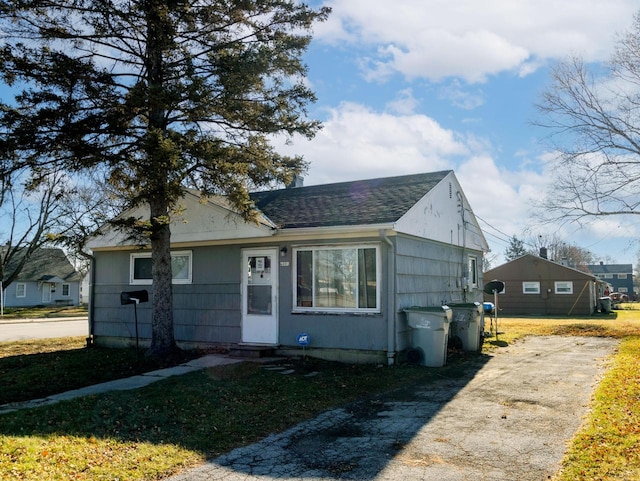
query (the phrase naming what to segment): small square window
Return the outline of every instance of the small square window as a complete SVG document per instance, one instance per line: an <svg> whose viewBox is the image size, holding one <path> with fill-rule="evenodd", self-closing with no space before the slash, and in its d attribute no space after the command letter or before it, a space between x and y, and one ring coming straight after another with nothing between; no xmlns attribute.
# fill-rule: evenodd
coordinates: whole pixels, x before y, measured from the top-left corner
<svg viewBox="0 0 640 481"><path fill-rule="evenodd" d="M190 284L192 281L192 251L179 251L171 253L171 258L172 278L174 284ZM152 264L151 253L137 253L130 256L130 284L152 284L152 277L151 270Z"/></svg>
<svg viewBox="0 0 640 481"><path fill-rule="evenodd" d="M556 294L573 294L573 282L571 281L556 281L554 284Z"/></svg>
<svg viewBox="0 0 640 481"><path fill-rule="evenodd" d="M523 294L540 294L540 282L523 282Z"/></svg>

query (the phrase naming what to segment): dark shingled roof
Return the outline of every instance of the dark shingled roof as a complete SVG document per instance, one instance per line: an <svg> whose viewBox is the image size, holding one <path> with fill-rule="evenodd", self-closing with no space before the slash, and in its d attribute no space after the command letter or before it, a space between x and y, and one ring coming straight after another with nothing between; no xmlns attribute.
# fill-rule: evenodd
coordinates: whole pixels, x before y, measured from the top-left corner
<svg viewBox="0 0 640 481"><path fill-rule="evenodd" d="M257 208L281 228L294 228L380 224L395 222L441 181L453 171L449 170L437 172L304 187L296 187L272 191L260 192L250 194Z"/></svg>
<svg viewBox="0 0 640 481"><path fill-rule="evenodd" d="M70 282L81 280L81 276L76 272L73 266L66 256L62 249L56 248L40 248L33 252L20 272L17 280L21 282L46 280L46 276L54 276ZM17 259L6 268L5 273L7 274L13 270Z"/></svg>
<svg viewBox="0 0 640 481"><path fill-rule="evenodd" d="M633 273L633 264L596 264L594 265L587 265L587 268L594 274L606 274L610 273L614 274L627 273Z"/></svg>

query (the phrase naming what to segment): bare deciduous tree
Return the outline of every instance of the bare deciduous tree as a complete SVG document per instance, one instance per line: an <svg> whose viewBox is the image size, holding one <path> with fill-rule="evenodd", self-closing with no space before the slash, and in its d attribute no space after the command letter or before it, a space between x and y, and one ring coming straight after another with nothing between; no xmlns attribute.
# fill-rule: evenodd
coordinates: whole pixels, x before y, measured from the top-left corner
<svg viewBox="0 0 640 481"><path fill-rule="evenodd" d="M590 68L578 57L557 66L552 73L552 83L544 93L538 108L543 115L535 124L549 128L551 143L557 155L551 160L553 183L546 199L538 205L538 214L544 221L584 223L598 216L640 215L640 14L637 14L631 29L619 37L609 65L600 69Z"/></svg>

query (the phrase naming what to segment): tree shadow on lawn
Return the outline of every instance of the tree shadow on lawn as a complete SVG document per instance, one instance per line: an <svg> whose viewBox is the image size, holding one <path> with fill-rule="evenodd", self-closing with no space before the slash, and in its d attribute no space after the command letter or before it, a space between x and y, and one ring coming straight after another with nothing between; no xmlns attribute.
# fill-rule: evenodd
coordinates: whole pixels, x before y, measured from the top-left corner
<svg viewBox="0 0 640 481"><path fill-rule="evenodd" d="M459 353L451 356L447 366L440 368L427 368L420 366L377 367L320 362L314 372L309 365L288 375L249 363L214 368L172 377L135 391L114 392L72 400L49 406L1 415L0 434L8 436L38 436L50 439L63 435L121 443L143 442L158 445L173 445L188 449L206 458L214 457L307 422L308 426L288 435L297 440L285 448L290 461L306 465L311 463L308 450L321 440L325 449L334 446L338 449L343 468L348 466L349 477L382 470L388 459L396 453L474 377L491 357L478 353ZM399 406L410 406L413 418L390 424L376 436L376 442L364 450L352 433L366 432L368 423L389 416ZM318 464L318 456L313 456L313 469L324 471L327 476L334 476L335 459L324 466ZM336 415L330 414L327 423L314 423L315 416L337 407ZM307 449L299 442L305 438Z"/></svg>
<svg viewBox="0 0 640 481"><path fill-rule="evenodd" d="M59 351L0 357L0 405L43 398L55 394L113 380L120 379L166 367L183 363L202 355L201 353L185 351L180 359L173 359L162 362L145 357L143 353L138 353L134 348L126 349L113 349L94 347L89 347Z"/></svg>

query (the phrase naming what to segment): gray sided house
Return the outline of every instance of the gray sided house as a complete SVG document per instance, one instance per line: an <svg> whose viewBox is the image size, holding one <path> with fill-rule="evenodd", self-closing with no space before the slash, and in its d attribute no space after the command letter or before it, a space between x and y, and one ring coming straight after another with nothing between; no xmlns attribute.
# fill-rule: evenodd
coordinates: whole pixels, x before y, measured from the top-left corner
<svg viewBox="0 0 640 481"><path fill-rule="evenodd" d="M300 353L304 338L306 355L350 362L395 362L398 354L410 347L411 332L402 308L413 306L440 306L449 302L482 302L482 256L489 248L453 171L431 173L259 192L252 196L261 215L257 224L245 223L220 197L204 201L189 192L182 201L182 219L174 219L172 226L174 293L174 325L176 341L183 347L208 346L271 346L281 354ZM127 244L122 235L112 231L89 244L95 257L90 314L91 335L97 344L112 345L130 344L135 334L133 305L120 305L120 292L147 289L152 300L150 253ZM150 303L137 306L140 343L148 342L151 335Z"/></svg>
<svg viewBox="0 0 640 481"><path fill-rule="evenodd" d="M611 293L619 293L628 296L628 300L634 300L635 296L634 290L633 273L633 264L605 264L601 262L598 264L586 266L591 273L599 279L611 285L613 289Z"/></svg>
<svg viewBox="0 0 640 481"><path fill-rule="evenodd" d="M505 290L497 296L500 315L591 315L599 308L598 300L602 293L601 283L592 275L534 255L528 254L483 273L486 282L495 279L505 282ZM494 295L485 295L485 301L494 302Z"/></svg>
<svg viewBox="0 0 640 481"><path fill-rule="evenodd" d="M62 250L58 248L40 248L33 252L20 272L16 280L8 285L3 285L3 302L5 307L25 307L42 305L46 306L53 305L78 305L80 301L80 287L81 277L77 272ZM12 271L14 267L11 263L5 270L7 273Z"/></svg>

